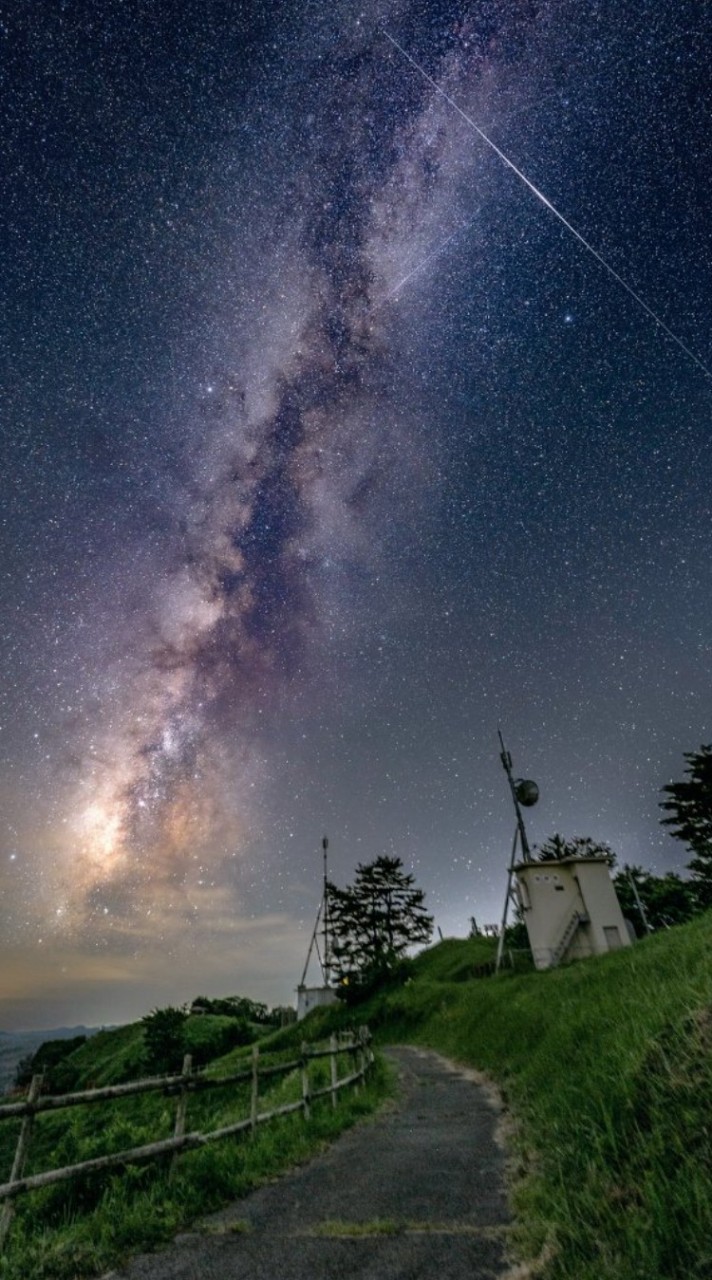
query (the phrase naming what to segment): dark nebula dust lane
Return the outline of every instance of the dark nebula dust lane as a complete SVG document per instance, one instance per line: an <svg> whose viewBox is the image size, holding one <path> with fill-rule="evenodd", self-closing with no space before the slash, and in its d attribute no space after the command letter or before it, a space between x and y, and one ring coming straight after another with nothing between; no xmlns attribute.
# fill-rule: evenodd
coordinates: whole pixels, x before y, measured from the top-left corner
<svg viewBox="0 0 712 1280"><path fill-rule="evenodd" d="M0 990L6 1021L43 1018L43 991L88 1013L109 982L119 1018L198 983L287 999L315 906L319 837L329 828L336 878L348 879L356 861L393 851L411 865L445 931L498 915L510 831L495 734L501 722L517 761L542 787L533 839L561 830L608 840L622 859L667 868L680 854L658 826L657 791L708 729L710 657L709 386L687 351L708 368L711 231L706 202L709 29L698 7L593 4L575 14L565 3L388 4L279 6L130 4L16 7L4 23L9 88L3 137L6 225L3 300L9 338L4 361L2 723L4 933L14 976ZM636 296L627 296L567 232L570 222ZM567 222L563 228L517 179L521 172ZM639 296L685 350L674 347L634 302ZM467 121L474 121L516 169L511 173Z"/></svg>

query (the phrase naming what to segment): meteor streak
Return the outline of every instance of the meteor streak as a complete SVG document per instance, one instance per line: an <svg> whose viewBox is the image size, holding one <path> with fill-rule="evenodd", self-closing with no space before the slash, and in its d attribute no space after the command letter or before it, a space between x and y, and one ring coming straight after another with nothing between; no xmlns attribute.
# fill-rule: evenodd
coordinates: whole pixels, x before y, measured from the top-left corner
<svg viewBox="0 0 712 1280"><path fill-rule="evenodd" d="M467 223L457 228L434 250L419 262L396 283L386 296L387 301L393 298L409 280L425 268L430 262L441 254L448 244L460 235L471 228L479 215L479 209L474 218Z"/></svg>
<svg viewBox="0 0 712 1280"><path fill-rule="evenodd" d="M563 225L596 260L606 271L635 301L654 322L702 371L712 382L712 372L703 362L669 327L644 300L565 217L554 205L508 157L454 100L400 44L395 38L382 28L384 36L433 88L479 136L495 153L500 159L527 187L534 195Z"/></svg>

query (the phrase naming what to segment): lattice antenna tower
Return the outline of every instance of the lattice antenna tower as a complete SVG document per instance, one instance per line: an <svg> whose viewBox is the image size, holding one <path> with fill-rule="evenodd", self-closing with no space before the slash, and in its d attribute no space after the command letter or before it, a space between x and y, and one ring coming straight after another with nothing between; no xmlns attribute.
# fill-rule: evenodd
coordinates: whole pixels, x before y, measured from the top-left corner
<svg viewBox="0 0 712 1280"><path fill-rule="evenodd" d="M331 963L331 945L328 892L328 853L329 841L325 835L322 840L323 864L323 884L322 895L316 917L314 926L300 983L300 988L305 986L307 973L313 951L316 950L322 975L324 986L329 986ZM321 937L322 946L318 945Z"/></svg>

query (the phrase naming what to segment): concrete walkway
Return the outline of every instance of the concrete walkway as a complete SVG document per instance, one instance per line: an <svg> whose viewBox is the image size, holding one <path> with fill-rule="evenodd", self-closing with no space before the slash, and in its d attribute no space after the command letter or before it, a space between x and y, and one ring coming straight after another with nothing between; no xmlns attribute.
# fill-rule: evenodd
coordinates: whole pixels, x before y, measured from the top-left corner
<svg viewBox="0 0 712 1280"><path fill-rule="evenodd" d="M432 1052L402 1047L387 1051L398 1067L402 1088L396 1105L341 1136L324 1154L205 1220L195 1231L180 1237L164 1252L135 1258L124 1271L112 1273L116 1280L345 1280L486 1280L505 1275L504 1248L508 1216L503 1185L504 1155L496 1137L497 1110L486 1090L466 1073Z"/></svg>

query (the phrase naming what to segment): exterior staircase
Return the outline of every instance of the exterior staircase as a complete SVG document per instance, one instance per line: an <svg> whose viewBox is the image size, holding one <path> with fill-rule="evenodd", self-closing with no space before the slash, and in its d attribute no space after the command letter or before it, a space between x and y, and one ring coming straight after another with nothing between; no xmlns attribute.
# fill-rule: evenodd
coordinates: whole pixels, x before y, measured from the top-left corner
<svg viewBox="0 0 712 1280"><path fill-rule="evenodd" d="M590 923L590 917L584 912L575 909L569 918L557 944L552 950L550 967L555 967L560 963L569 947L579 926Z"/></svg>

